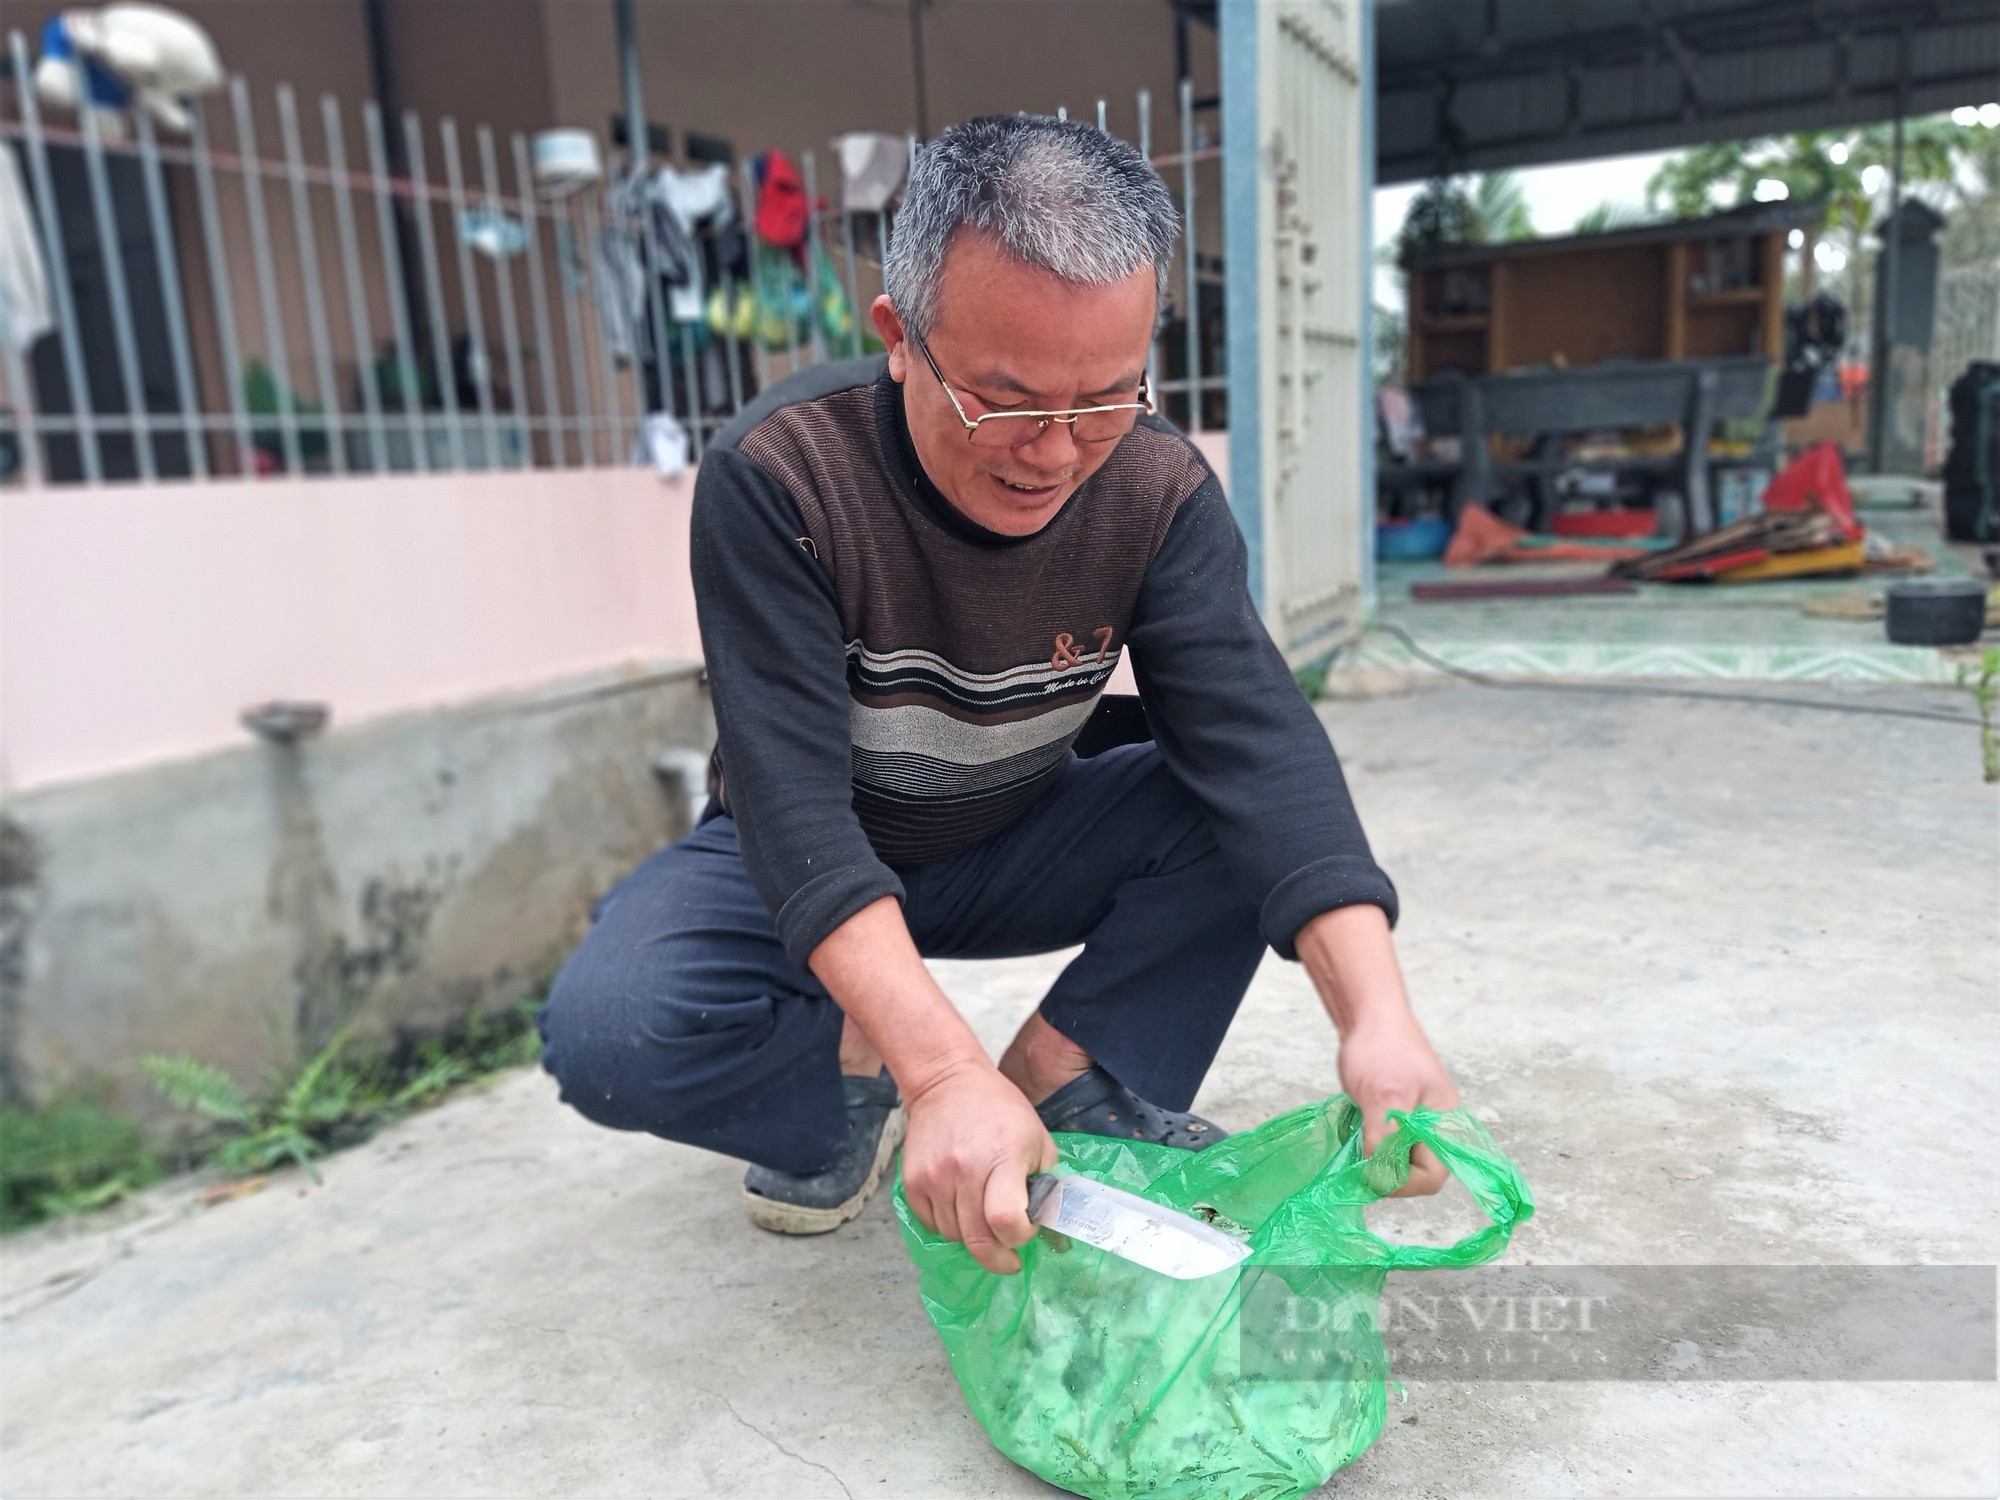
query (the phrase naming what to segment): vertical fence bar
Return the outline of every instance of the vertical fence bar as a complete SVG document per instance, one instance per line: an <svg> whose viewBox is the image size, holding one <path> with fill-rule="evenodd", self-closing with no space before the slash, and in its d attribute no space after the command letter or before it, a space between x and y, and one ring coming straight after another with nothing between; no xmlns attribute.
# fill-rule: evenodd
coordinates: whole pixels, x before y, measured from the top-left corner
<svg viewBox="0 0 2000 1500"><path fill-rule="evenodd" d="M787 365L787 376L800 368L799 357L800 351L792 299L786 298L779 310L785 332ZM810 226L810 209L807 220Z"/></svg>
<svg viewBox="0 0 2000 1500"><path fill-rule="evenodd" d="M589 285L586 268L577 250L572 220L567 204L557 204L551 213L557 244L559 290L569 352L572 389L575 402L575 430L580 465L591 466L599 462L596 406L592 399L581 326L575 302ZM569 284L572 266L576 274L576 286Z"/></svg>
<svg viewBox="0 0 2000 1500"><path fill-rule="evenodd" d="M0 340L0 354L4 354L4 363L9 401L18 415L14 425L24 473L28 487L37 487L46 482L38 442L38 414L34 407L25 362L10 340Z"/></svg>
<svg viewBox="0 0 2000 1500"><path fill-rule="evenodd" d="M728 383L732 411L740 411L744 404L742 360L742 347L735 330L735 311L744 283L731 280L725 282L724 305L725 311L723 336L727 360ZM750 231L746 226L745 235L746 247L750 242Z"/></svg>
<svg viewBox="0 0 2000 1500"><path fill-rule="evenodd" d="M753 294L753 307L760 300L755 294L760 290L758 237L755 228L757 191L751 162L744 161L740 174L744 189L746 209L744 216ZM753 317L751 336L759 378L759 390L766 389L771 385L770 360L762 334L761 317Z"/></svg>
<svg viewBox="0 0 2000 1500"><path fill-rule="evenodd" d="M472 250L463 231L466 208L462 167L455 121L448 117L439 121L440 149L446 175L449 229L454 241L468 343L467 361L472 377L488 449L481 469L501 468L502 439L497 420L492 385L492 355L486 338L482 300Z"/></svg>
<svg viewBox="0 0 2000 1500"><path fill-rule="evenodd" d="M1193 81L1184 77L1179 84L1182 165L1183 244L1186 261L1186 321L1187 388L1189 403L1188 432L1201 432L1203 427L1201 377L1198 260L1196 241L1196 187L1194 154Z"/></svg>
<svg viewBox="0 0 2000 1500"><path fill-rule="evenodd" d="M742 349L735 331L735 312L744 284L725 277L724 282L724 327L722 335L727 366L727 385L732 413L741 411L745 403L743 386ZM754 258L754 214L738 216L742 225L746 256Z"/></svg>
<svg viewBox="0 0 2000 1500"><path fill-rule="evenodd" d="M364 134L368 151L379 246L388 294L392 332L398 359L397 387L410 447L410 471L420 472L430 467L420 409L420 372L409 315L409 302L387 166L387 154L383 120L374 100L363 104ZM394 467L385 445L381 468L387 473Z"/></svg>
<svg viewBox="0 0 2000 1500"><path fill-rule="evenodd" d="M336 476L346 472L345 442L341 395L335 378L318 256L315 222L311 210L294 91L283 83L275 89L296 240L296 250L307 317L310 348L322 411L330 468Z"/></svg>
<svg viewBox="0 0 2000 1500"><path fill-rule="evenodd" d="M179 262L167 212L164 182L152 117L147 110L136 111L141 167L153 243L155 269L159 281L180 414L191 474L198 479L208 477L205 425L194 371Z"/></svg>
<svg viewBox="0 0 2000 1500"><path fill-rule="evenodd" d="M704 445L702 428L705 410L700 374L700 362L697 355L695 329L699 325L676 320L674 324L674 340L681 356L688 401L690 442L694 454L698 454Z"/></svg>
<svg viewBox="0 0 2000 1500"><path fill-rule="evenodd" d="M422 126L414 112L406 112L403 122L420 251L423 261L431 360L446 424L450 466L454 471L466 469L466 448L451 348L445 319L441 278L436 251L431 197L427 179Z"/></svg>
<svg viewBox="0 0 2000 1500"><path fill-rule="evenodd" d="M642 264L645 270L646 309L653 347L653 366L658 390L658 407L648 406L644 386L644 361L635 362L635 374L642 404L648 410L673 411L672 368L673 353L669 319L661 283L660 244L654 230L654 206L650 200L650 189L643 172L648 164L643 148L634 161L641 166L641 204ZM643 440L645 426L642 419L640 433Z"/></svg>
<svg viewBox="0 0 2000 1500"><path fill-rule="evenodd" d="M277 293L261 176L261 168L247 83L239 76L230 80L239 162L243 178L261 312L266 341L266 355L273 385L276 413L287 472L303 475L304 465L292 391L287 343Z"/></svg>
<svg viewBox="0 0 2000 1500"><path fill-rule="evenodd" d="M528 418L528 399L513 289L513 273L509 257L502 252L494 257L494 269L501 321L502 338L505 345L514 424L522 434L524 448L521 467L534 468L531 425ZM481 178L487 209L505 221L504 201L500 192L495 149L491 129L483 124L477 128L476 137L480 158Z"/></svg>
<svg viewBox="0 0 2000 1500"><path fill-rule="evenodd" d="M616 366L604 336L601 318L596 341L603 380L604 410L598 420L608 439L606 463L614 466L623 462L624 432ZM587 241L584 259L593 305L601 306L604 299L614 294L615 289L605 288L600 292L604 272L601 257L601 247L594 238ZM603 233L603 203L599 203L599 234ZM636 346L633 360L636 366Z"/></svg>
<svg viewBox="0 0 2000 1500"><path fill-rule="evenodd" d="M26 485L37 488L47 481L39 444L39 415L34 403L26 362L11 340L0 338L0 357L4 357L6 388L9 404L17 415L14 424Z"/></svg>
<svg viewBox="0 0 2000 1500"><path fill-rule="evenodd" d="M1137 93L1136 102L1138 133L1138 148L1141 156L1150 162L1152 143L1150 90L1141 88ZM1159 388L1159 319L1165 308L1156 307L1156 320L1153 335L1149 340L1146 371L1149 391L1157 403L1161 400Z"/></svg>
<svg viewBox="0 0 2000 1500"><path fill-rule="evenodd" d="M322 122L347 304L368 435L369 457L367 472L380 474L387 471L387 443L371 320L361 268L344 137L344 125L336 98L328 93L321 98Z"/></svg>
<svg viewBox="0 0 2000 1500"><path fill-rule="evenodd" d="M650 303L642 298L640 313L640 325L633 329L633 347L629 388L632 404L632 430L630 443L625 445L623 459L614 454L614 461L626 463L634 462L636 453L643 445L647 408L642 351L645 338L645 329L650 327ZM647 240L641 240L641 276L650 275L650 263L646 257ZM608 208L615 209L616 203L611 203Z"/></svg>
<svg viewBox="0 0 2000 1500"><path fill-rule="evenodd" d="M220 222L219 203L204 111L198 102L190 107L193 134L194 172L210 288L236 447L235 453L238 476L247 479L255 476L254 438L246 407L240 342L233 304L233 292Z"/></svg>
<svg viewBox="0 0 2000 1500"><path fill-rule="evenodd" d="M841 218L846 264L846 281L853 317L850 333L850 357L860 357L862 350L862 317L859 300L859 288L852 214L843 202Z"/></svg>
<svg viewBox="0 0 2000 1500"><path fill-rule="evenodd" d="M788 295L779 310L785 334L786 343L787 375L796 372L800 367L799 358L800 348L796 323L794 315L795 303Z"/></svg>
<svg viewBox="0 0 2000 1500"><path fill-rule="evenodd" d="M111 196L96 110L87 106L78 110L83 139L83 155L101 262L104 268L119 374L130 423L134 455L140 480L149 482L158 477L148 405L140 367L120 230Z"/></svg>
<svg viewBox="0 0 2000 1500"><path fill-rule="evenodd" d="M824 362L828 356L822 328L822 301L820 295L822 264L822 254L815 154L811 149L802 153L804 182L808 203L807 228L807 263L806 268L809 342L813 363Z"/></svg>
<svg viewBox="0 0 2000 1500"><path fill-rule="evenodd" d="M642 175L638 181L639 229L644 292L643 308L647 337L636 342L633 370L636 396L639 405L638 446L648 448L645 418L654 411L673 412L673 355L667 311L662 290L661 245L654 226L654 208ZM645 347L649 342L652 355L651 365L655 389L647 392Z"/></svg>
<svg viewBox="0 0 2000 1500"><path fill-rule="evenodd" d="M536 355L542 390L551 468L565 468L565 450L561 417L556 347L552 338L540 246L540 203L534 195L526 140L517 132L511 138L518 193L528 237L526 250L530 291L530 304L536 342Z"/></svg>

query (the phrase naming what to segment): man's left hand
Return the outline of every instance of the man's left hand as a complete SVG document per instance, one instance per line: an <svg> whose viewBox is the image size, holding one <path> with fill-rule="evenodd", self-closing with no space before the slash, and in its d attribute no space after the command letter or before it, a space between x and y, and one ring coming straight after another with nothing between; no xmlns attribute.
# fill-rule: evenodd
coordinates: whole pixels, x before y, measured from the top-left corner
<svg viewBox="0 0 2000 1500"><path fill-rule="evenodd" d="M1343 1089L1363 1112L1363 1146L1369 1153L1396 1128L1385 1116L1390 1109L1409 1111L1421 1105L1444 1110L1461 1102L1454 1084L1412 1014L1404 1007L1367 1013L1341 1038L1338 1066ZM1438 1192L1447 1178L1446 1168L1427 1147L1419 1145L1412 1152L1408 1179L1394 1196L1419 1196Z"/></svg>
<svg viewBox="0 0 2000 1500"><path fill-rule="evenodd" d="M1412 1012L1384 913L1373 905L1338 908L1311 919L1298 932L1296 949L1341 1036L1338 1067L1343 1089L1363 1112L1363 1146L1371 1153L1394 1128L1385 1116L1388 1109L1449 1108L1460 1103L1458 1092ZM1415 1196L1436 1193L1448 1175L1431 1150L1420 1145L1412 1151L1409 1178L1395 1196Z"/></svg>

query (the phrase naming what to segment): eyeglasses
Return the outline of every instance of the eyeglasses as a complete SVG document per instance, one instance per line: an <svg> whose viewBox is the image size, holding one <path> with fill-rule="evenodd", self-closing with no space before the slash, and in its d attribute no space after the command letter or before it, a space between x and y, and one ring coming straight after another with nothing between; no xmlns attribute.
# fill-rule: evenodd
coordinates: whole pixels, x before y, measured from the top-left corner
<svg viewBox="0 0 2000 1500"><path fill-rule="evenodd" d="M944 389L974 446L1015 448L1035 440L1054 423L1067 424L1076 443L1103 443L1117 440L1133 429L1140 415L1151 415L1157 410L1146 378L1142 376L1137 401L1056 411L1028 410L994 411L970 418L922 339L911 332L912 339Z"/></svg>

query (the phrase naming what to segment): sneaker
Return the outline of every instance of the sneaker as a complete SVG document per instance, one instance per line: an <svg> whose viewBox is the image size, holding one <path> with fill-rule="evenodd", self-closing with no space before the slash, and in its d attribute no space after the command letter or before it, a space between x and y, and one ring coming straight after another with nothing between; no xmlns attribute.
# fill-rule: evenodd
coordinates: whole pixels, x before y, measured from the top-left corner
<svg viewBox="0 0 2000 1500"><path fill-rule="evenodd" d="M793 1174L758 1166L750 1167L744 1178L744 1202L751 1223L775 1233L804 1236L829 1232L856 1217L880 1183L905 1135L908 1114L886 1069L876 1077L843 1076L842 1083L849 1124L848 1144L829 1166L814 1174Z"/></svg>
<svg viewBox="0 0 2000 1500"><path fill-rule="evenodd" d="M1044 1125L1051 1133L1070 1132L1138 1140L1198 1151L1225 1138L1228 1133L1210 1121L1191 1113L1164 1109L1134 1095L1102 1068L1096 1065L1049 1096L1037 1109Z"/></svg>

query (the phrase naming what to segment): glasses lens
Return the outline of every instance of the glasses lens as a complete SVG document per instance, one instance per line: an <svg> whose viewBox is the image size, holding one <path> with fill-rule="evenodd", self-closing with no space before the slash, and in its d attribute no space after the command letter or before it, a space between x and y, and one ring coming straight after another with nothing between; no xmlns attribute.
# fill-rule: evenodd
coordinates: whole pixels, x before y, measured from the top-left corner
<svg viewBox="0 0 2000 1500"><path fill-rule="evenodd" d="M974 444L985 447L1014 447L1030 442L1040 435L1042 419L1024 414L999 413L988 416L979 421L971 436ZM1086 410L1079 414L1072 427L1072 437L1082 443L1113 441L1131 431L1139 414L1137 407Z"/></svg>
<svg viewBox="0 0 2000 1500"><path fill-rule="evenodd" d="M1137 407L1114 407L1089 411L1078 416L1074 429L1074 435L1079 442L1089 443L1110 441L1121 437L1132 430L1139 414Z"/></svg>
<svg viewBox="0 0 2000 1500"><path fill-rule="evenodd" d="M977 446L998 448L1018 446L1034 440L1039 433L1039 419L1023 415L995 414L980 419L971 434L971 441Z"/></svg>

